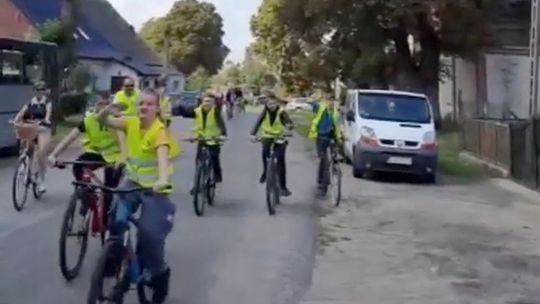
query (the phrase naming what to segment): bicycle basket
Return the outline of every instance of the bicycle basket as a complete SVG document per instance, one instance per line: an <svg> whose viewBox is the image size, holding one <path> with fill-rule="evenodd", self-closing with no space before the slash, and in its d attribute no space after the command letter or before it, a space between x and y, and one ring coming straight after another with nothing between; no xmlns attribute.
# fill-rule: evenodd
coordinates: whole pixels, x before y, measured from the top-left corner
<svg viewBox="0 0 540 304"><path fill-rule="evenodd" d="M19 124L15 125L16 135L19 140L31 141L35 139L37 137L39 130L38 126L34 124L26 124L22 123L24 124Z"/></svg>

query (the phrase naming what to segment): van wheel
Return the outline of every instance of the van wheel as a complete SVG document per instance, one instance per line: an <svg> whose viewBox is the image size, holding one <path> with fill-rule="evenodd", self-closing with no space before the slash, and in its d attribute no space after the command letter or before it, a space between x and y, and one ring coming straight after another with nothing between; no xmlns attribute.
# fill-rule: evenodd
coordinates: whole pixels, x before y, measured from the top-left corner
<svg viewBox="0 0 540 304"><path fill-rule="evenodd" d="M428 174L423 177L423 181L427 184L432 184L430 185L436 184L437 181L436 174L432 173L433 174Z"/></svg>
<svg viewBox="0 0 540 304"><path fill-rule="evenodd" d="M353 147L352 158L353 176L356 178L363 178L365 172L361 165L361 164L360 160L356 159L355 156L355 150Z"/></svg>

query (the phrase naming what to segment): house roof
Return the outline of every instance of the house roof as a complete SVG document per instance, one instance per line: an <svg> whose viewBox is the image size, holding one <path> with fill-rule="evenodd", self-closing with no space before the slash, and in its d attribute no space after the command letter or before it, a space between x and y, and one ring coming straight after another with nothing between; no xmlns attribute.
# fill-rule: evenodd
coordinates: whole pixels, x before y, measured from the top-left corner
<svg viewBox="0 0 540 304"><path fill-rule="evenodd" d="M86 0L81 2L80 15L75 32L77 55L82 58L108 60L114 60L132 68L144 75L159 75L161 71L161 65L159 61L145 45L130 26L106 0ZM11 0L35 25L42 24L49 20L59 19L61 15L62 0Z"/></svg>

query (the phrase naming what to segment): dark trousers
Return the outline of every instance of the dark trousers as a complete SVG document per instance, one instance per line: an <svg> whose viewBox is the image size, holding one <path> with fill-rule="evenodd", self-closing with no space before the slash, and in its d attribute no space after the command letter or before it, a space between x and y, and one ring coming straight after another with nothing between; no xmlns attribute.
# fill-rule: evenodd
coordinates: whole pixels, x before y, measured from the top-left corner
<svg viewBox="0 0 540 304"><path fill-rule="evenodd" d="M106 166L104 170L104 184L109 187L117 187L122 177L122 170L119 170L113 166ZM86 166L77 164L73 166L73 174L76 180L78 181L82 180L85 168L89 169L93 171L98 169L103 166ZM94 162L106 162L101 155L96 153L89 153L87 152L80 155L77 159L77 161ZM105 214L108 214L113 198L113 194L105 192L103 193L104 197L104 205L106 212ZM105 224L107 224L107 218L105 215Z"/></svg>
<svg viewBox="0 0 540 304"><path fill-rule="evenodd" d="M274 148L277 156L277 165L278 175L280 182L280 186L283 188L287 188L286 175L286 169L285 156L287 144L286 142L281 144L274 144ZM271 155L271 147L273 140L271 139L266 139L262 138L262 150L263 170L263 174L266 175L267 162L267 158Z"/></svg>
<svg viewBox="0 0 540 304"><path fill-rule="evenodd" d="M220 145L209 145L211 146L207 146L212 161L214 174L217 180L218 181L222 181L222 172L220 160ZM199 159L199 155L202 147L200 143L197 148L197 151L196 158Z"/></svg>
<svg viewBox="0 0 540 304"><path fill-rule="evenodd" d="M328 154L328 150L330 146L331 141L331 137L319 137L316 142L317 152L319 160L318 172L318 176L317 183L320 185L326 186L330 183L329 179L328 170L329 163Z"/></svg>

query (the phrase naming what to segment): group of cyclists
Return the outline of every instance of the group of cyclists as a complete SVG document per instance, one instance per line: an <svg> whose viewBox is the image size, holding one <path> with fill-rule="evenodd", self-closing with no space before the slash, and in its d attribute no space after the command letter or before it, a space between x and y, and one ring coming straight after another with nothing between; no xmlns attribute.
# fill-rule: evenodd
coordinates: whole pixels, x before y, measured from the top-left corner
<svg viewBox="0 0 540 304"><path fill-rule="evenodd" d="M89 169L104 168L105 185L114 188L128 188L136 186L151 189L148 193L136 192L119 201L109 195L105 198L105 207L111 217L108 221L111 228L119 215L119 210L134 212L141 208L138 229L138 253L146 271L147 285L153 289L152 303L163 303L168 294L171 270L165 261L165 239L172 229L174 221L175 206L169 198L174 188L170 178L174 171L174 159L180 155L181 151L170 130L172 114L171 103L165 92L166 76L158 80L157 89L138 90L135 86L135 81L129 77L125 79L122 89L112 97L107 93L101 94L92 112L60 142L48 156L46 148L51 139L51 102L48 97L46 85L42 82L35 84L35 97L21 109L15 119L18 123L30 120L39 122L40 130L38 137L39 179L39 191L46 192L44 184L47 162L53 166L59 163L58 156L81 136L83 150L77 160L103 163L103 166L92 165ZM194 137L210 142L210 151L216 183L223 182L223 177L220 159L220 146L228 134L219 97L211 93L204 93L199 104L191 108L180 106L177 115L194 119L195 131ZM271 92L267 92L265 106L250 132L251 138L262 142L262 174L259 181L264 184L266 178L266 163L272 139L280 138L294 126L281 101ZM315 140L320 157L318 187L324 187L328 184L324 172L326 150L331 140L341 141L343 137L338 121L340 112L331 99L314 108L316 113L308 136ZM292 195L287 186L285 155L287 144L285 140L273 146L278 160L279 185L283 196ZM73 166L73 175L76 180L81 180L84 165Z"/></svg>

